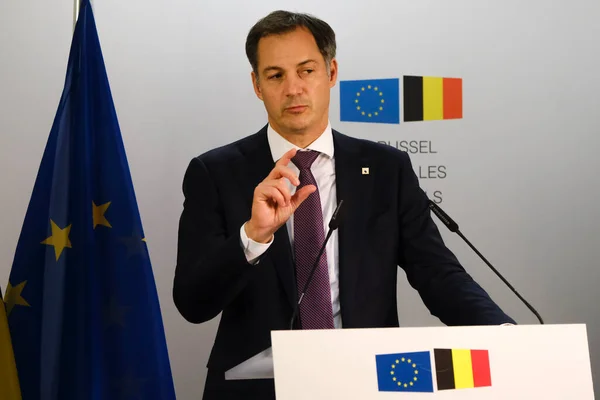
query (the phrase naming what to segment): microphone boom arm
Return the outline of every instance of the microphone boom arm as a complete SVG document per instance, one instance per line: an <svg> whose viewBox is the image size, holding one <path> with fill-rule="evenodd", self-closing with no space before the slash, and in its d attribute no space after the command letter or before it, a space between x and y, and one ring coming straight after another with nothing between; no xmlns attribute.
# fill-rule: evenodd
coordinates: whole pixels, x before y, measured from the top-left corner
<svg viewBox="0 0 600 400"><path fill-rule="evenodd" d="M471 243L460 231L458 224L449 217L436 203L429 199L429 207L433 212L444 224L448 229L461 237L467 244L486 264L505 284L528 308L537 318L541 324L545 323L540 315L514 288L492 265Z"/></svg>

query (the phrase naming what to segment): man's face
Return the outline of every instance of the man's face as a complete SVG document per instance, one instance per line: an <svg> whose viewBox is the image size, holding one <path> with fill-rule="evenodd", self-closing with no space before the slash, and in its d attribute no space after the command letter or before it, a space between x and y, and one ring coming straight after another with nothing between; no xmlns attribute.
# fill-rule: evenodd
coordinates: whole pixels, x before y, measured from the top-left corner
<svg viewBox="0 0 600 400"><path fill-rule="evenodd" d="M264 102L269 118L269 122L275 130L283 134L315 134L314 130L323 130L327 125L329 116L328 111L330 99L330 90L335 84L337 73L337 63L334 59L330 64L330 74L328 74L325 62L311 33L302 27L291 32L280 35L271 35L260 39L258 47L258 76L252 73L254 88L257 95Z"/></svg>

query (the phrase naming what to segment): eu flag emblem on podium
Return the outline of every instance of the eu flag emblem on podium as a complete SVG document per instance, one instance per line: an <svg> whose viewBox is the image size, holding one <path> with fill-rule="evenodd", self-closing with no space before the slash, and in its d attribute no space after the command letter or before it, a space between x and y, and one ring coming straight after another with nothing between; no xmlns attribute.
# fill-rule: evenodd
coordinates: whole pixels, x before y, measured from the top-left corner
<svg viewBox="0 0 600 400"><path fill-rule="evenodd" d="M398 124L400 111L399 102L399 79L379 79L375 80L366 80L340 81L340 121Z"/></svg>
<svg viewBox="0 0 600 400"><path fill-rule="evenodd" d="M175 399L174 389L160 308L150 259L103 59L90 0L83 0L71 45L64 88L41 162L19 239L4 299L23 400L142 399Z"/></svg>
<svg viewBox="0 0 600 400"><path fill-rule="evenodd" d="M388 392L433 392L433 378L431 366L431 359L429 350L421 352L417 352L390 354L376 355L377 378L379 391Z"/></svg>

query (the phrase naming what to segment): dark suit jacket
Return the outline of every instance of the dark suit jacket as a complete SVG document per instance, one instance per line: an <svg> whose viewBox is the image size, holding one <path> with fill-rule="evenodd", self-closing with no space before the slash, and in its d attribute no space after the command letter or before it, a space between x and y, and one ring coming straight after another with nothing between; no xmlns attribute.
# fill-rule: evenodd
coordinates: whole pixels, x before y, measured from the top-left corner
<svg viewBox="0 0 600 400"><path fill-rule="evenodd" d="M417 290L428 309L446 325L481 325L514 322L463 269L455 257L446 247L430 215L426 196L420 187L407 153L388 146L346 136L333 130L337 199L344 199L345 219L339 230L339 283L342 323L345 328L394 327L399 326L396 297L398 265L404 270L411 286ZM185 200L180 222L177 262L173 292L174 301L181 314L190 322L199 323L210 320L223 311L214 346L208 362L208 369L224 371L271 346L270 331L287 329L297 296L291 248L285 225L276 232L274 242L257 265L247 264L240 242L239 229L250 217L254 189L274 167L265 127L258 133L223 147L208 152L192 160L185 174L183 185ZM369 167L369 174L362 174L362 167Z"/></svg>

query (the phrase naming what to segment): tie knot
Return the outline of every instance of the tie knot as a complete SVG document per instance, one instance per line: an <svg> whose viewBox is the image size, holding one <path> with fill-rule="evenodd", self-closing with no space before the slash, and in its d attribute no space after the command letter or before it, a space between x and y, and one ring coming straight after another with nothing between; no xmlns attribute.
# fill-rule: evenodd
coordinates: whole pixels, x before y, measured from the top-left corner
<svg viewBox="0 0 600 400"><path fill-rule="evenodd" d="M320 153L316 151L309 150L305 151L298 150L295 156L291 160L300 170L304 170L309 169Z"/></svg>

